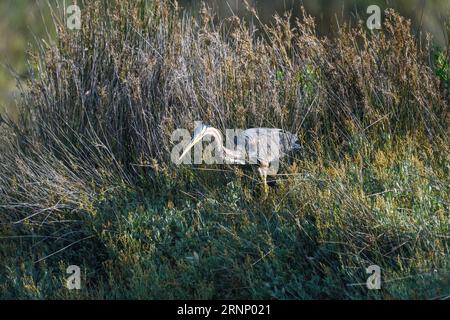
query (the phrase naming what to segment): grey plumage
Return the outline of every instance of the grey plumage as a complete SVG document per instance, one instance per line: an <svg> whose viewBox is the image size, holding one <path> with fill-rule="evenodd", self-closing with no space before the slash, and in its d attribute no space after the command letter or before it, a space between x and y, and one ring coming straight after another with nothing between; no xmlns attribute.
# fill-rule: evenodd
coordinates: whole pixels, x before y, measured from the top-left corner
<svg viewBox="0 0 450 320"><path fill-rule="evenodd" d="M220 131L204 124L196 128L193 138L181 156L180 160L186 155L193 146L201 141L206 136L211 136L215 138L222 158L226 163L233 164L254 164L259 166L258 171L262 179L265 190L267 191L267 176L275 174L278 170L278 162L281 158L285 157L292 151L300 149L299 140L295 134L276 128L253 128L243 131L235 137L234 145L240 146L240 148L226 148L223 144L223 137Z"/></svg>

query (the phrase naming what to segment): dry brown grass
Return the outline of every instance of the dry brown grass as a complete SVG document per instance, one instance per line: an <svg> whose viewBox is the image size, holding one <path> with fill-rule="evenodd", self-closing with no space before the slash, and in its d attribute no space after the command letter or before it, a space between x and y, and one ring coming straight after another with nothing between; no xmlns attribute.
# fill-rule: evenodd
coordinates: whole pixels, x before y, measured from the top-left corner
<svg viewBox="0 0 450 320"><path fill-rule="evenodd" d="M24 98L19 129L29 143L43 145L59 154L70 154L93 165L111 165L132 180L139 174L132 165L155 159L163 163L168 161L170 148L169 137L174 128L192 128L193 120L203 120L218 128L279 127L298 133L306 147L312 148L316 140L341 153L348 150L348 145L355 135L374 142L382 137L409 134L426 135L430 140L445 136L448 128L448 99L429 65L430 51L429 44L419 45L411 34L409 21L389 10L383 31L370 34L361 25L353 29L343 26L337 39L318 38L313 18L304 13L302 20L292 22L288 15L276 18L275 24L252 26L236 17L218 23L205 7L200 21L186 16L180 20L176 5L170 3L152 4L142 1L104 6L103 1L89 1L84 12L86 22L80 32L71 32L56 21L59 32L57 45L48 47L42 44L42 51L33 59L36 75L30 83Z"/></svg>

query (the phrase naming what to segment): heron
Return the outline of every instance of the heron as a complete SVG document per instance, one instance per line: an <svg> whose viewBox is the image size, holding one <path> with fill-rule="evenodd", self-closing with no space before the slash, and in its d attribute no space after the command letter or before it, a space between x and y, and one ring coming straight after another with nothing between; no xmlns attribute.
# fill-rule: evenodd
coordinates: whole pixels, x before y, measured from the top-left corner
<svg viewBox="0 0 450 320"><path fill-rule="evenodd" d="M201 142L203 138L209 136L214 138L217 145L218 156L229 164L254 164L258 165L258 172L262 181L264 195L268 194L267 175L276 175L278 169L278 164L280 159L287 156L289 153L300 149L300 144L297 136L290 132L277 128L250 128L239 133L235 138L235 146L238 142L244 147L231 149L224 146L222 133L218 129L203 123L195 129L193 138L188 144L179 159L179 161L197 144Z"/></svg>

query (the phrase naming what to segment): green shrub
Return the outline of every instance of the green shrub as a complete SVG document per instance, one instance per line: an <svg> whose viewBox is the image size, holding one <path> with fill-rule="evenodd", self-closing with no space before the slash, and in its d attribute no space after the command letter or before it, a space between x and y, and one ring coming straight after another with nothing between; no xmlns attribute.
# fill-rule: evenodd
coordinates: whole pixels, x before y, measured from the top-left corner
<svg viewBox="0 0 450 320"><path fill-rule="evenodd" d="M447 91L450 87L450 52L449 54L450 46L450 39L449 37L449 42L447 47L445 51L441 50L438 51L435 55L436 73L438 77L443 83L443 84L447 89ZM450 37L450 23L449 21L447 28L447 33Z"/></svg>

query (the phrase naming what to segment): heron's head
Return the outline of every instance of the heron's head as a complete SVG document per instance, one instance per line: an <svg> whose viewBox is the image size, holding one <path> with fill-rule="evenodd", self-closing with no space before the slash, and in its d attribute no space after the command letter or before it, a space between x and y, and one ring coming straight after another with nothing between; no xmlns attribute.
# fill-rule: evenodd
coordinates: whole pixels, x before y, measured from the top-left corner
<svg viewBox="0 0 450 320"><path fill-rule="evenodd" d="M182 155L180 156L179 160L181 160L191 149L193 147L198 143L202 141L203 137L208 134L208 129L212 127L202 123L201 125L196 127L193 138L189 144L186 147Z"/></svg>

